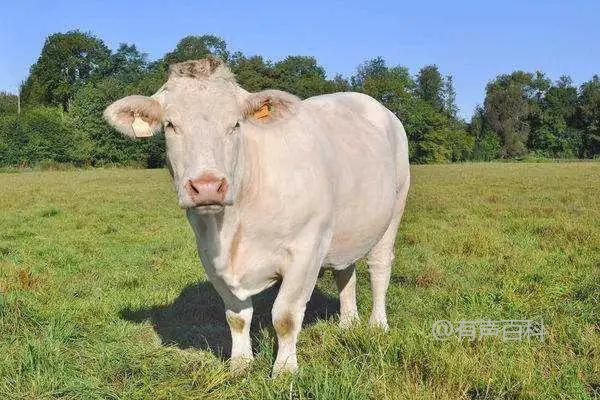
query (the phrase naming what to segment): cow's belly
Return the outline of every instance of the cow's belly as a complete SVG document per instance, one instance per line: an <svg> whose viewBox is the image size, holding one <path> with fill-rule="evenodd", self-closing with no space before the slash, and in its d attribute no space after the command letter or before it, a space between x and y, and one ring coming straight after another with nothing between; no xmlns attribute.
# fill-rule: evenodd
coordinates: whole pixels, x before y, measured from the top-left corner
<svg viewBox="0 0 600 400"><path fill-rule="evenodd" d="M325 260L326 264L343 266L353 262L362 257L381 239L390 223L396 205L396 175L393 158L384 156L379 159L365 160L350 170L346 169L340 177L335 205L333 227L333 237Z"/></svg>
<svg viewBox="0 0 600 400"><path fill-rule="evenodd" d="M336 221L330 246L325 260L325 264L336 266L343 266L353 262L364 256L380 241L389 225L393 212L394 200L393 196L386 195L387 198L372 202L367 201L361 202L362 206L340 210L340 218Z"/></svg>

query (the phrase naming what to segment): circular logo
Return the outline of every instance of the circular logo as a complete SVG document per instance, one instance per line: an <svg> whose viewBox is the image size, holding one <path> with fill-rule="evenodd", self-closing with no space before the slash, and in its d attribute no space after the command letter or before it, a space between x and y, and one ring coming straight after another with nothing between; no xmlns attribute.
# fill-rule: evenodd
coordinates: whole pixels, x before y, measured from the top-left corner
<svg viewBox="0 0 600 400"><path fill-rule="evenodd" d="M450 321L446 320L438 320L433 324L432 329L432 334L436 340L445 340L449 338L454 332L454 326Z"/></svg>

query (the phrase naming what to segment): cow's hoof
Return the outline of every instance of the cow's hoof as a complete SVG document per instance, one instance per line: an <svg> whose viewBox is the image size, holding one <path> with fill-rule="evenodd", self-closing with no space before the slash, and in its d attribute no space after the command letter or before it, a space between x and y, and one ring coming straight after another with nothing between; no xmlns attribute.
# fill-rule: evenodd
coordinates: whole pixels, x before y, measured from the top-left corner
<svg viewBox="0 0 600 400"><path fill-rule="evenodd" d="M252 362L252 358L248 357L237 357L230 360L230 371L231 375L235 376L239 376L244 374L248 371L250 367Z"/></svg>
<svg viewBox="0 0 600 400"><path fill-rule="evenodd" d="M369 323L369 324L372 328L381 329L384 331L388 331L389 327L387 322L387 318L385 316L383 317L371 316Z"/></svg>
<svg viewBox="0 0 600 400"><path fill-rule="evenodd" d="M297 362L294 361L292 362L289 361L284 363L279 363L275 362L272 372L272 378L276 378L282 376L286 374L291 374L297 371L298 369Z"/></svg>
<svg viewBox="0 0 600 400"><path fill-rule="evenodd" d="M359 315L357 314L350 314L348 315L340 315L339 326L340 328L344 329L348 329L355 325L357 325L360 321Z"/></svg>

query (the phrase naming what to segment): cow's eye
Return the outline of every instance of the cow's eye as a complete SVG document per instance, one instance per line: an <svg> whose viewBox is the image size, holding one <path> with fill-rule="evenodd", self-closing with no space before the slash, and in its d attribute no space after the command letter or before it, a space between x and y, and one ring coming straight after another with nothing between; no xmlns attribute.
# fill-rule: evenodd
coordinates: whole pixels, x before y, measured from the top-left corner
<svg viewBox="0 0 600 400"><path fill-rule="evenodd" d="M165 132L169 132L176 133L175 125L170 121L165 121L164 126L164 128Z"/></svg>
<svg viewBox="0 0 600 400"><path fill-rule="evenodd" d="M229 134L233 134L237 132L236 131L240 126L239 120L233 127L229 133Z"/></svg>

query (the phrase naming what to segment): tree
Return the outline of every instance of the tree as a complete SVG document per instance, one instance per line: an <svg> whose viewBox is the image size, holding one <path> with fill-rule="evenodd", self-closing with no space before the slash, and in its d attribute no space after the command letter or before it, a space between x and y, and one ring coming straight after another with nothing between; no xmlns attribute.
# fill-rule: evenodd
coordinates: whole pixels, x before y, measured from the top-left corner
<svg viewBox="0 0 600 400"><path fill-rule="evenodd" d="M141 79L148 70L148 55L139 51L135 45L129 45L125 43L121 43L117 51L110 55L107 70L102 74L105 76L112 76L124 83L132 83Z"/></svg>
<svg viewBox="0 0 600 400"><path fill-rule="evenodd" d="M331 81L332 92L343 92L350 91L351 89L351 85L349 81L340 74L336 74L332 80Z"/></svg>
<svg viewBox="0 0 600 400"><path fill-rule="evenodd" d="M413 95L414 83L409 73L407 68L399 66L388 68L383 59L379 57L365 62L359 66L355 75L351 77L351 86L353 90L365 93L380 101L398 117L402 120L407 116L409 105L413 99Z"/></svg>
<svg viewBox="0 0 600 400"><path fill-rule="evenodd" d="M90 80L97 72L105 70L109 60L110 51L101 40L89 34L76 30L65 33L57 33L49 36L46 40L40 56L35 64L31 67L30 74L23 86L21 94L25 103L34 104L61 105L66 111L69 102L78 88Z"/></svg>
<svg viewBox="0 0 600 400"><path fill-rule="evenodd" d="M245 57L242 53L238 52L231 57L230 64L231 70L235 75L237 81L244 89L255 92L276 87L275 86L275 80L273 66L270 62L266 61L260 56Z"/></svg>
<svg viewBox="0 0 600 400"><path fill-rule="evenodd" d="M501 75L487 85L484 105L486 120L494 131L497 132L502 142L501 157L511 157L523 155L527 150L526 144L529 131L528 119L530 108L528 96L531 92L530 87L532 80L532 75L521 71L516 71L509 75Z"/></svg>
<svg viewBox="0 0 600 400"><path fill-rule="evenodd" d="M402 120L409 140L410 160L415 163L439 163L453 161L461 161L469 158L473 150L474 139L461 125L450 119L448 115L433 108L430 104L419 98L414 98L407 106L406 116Z"/></svg>
<svg viewBox="0 0 600 400"><path fill-rule="evenodd" d="M476 160L489 161L500 157L501 151L501 144L500 139L496 133L491 128L487 121L485 111L481 106L477 106L475 110L468 128L468 130L474 141L472 159Z"/></svg>
<svg viewBox="0 0 600 400"><path fill-rule="evenodd" d="M352 86L354 90L362 90L365 86L365 82L369 79L379 79L384 78L388 71L385 61L382 57L379 57L366 61L360 65L357 69L356 74L352 76L350 81Z"/></svg>
<svg viewBox="0 0 600 400"><path fill-rule="evenodd" d="M443 110L445 105L444 92L444 80L438 69L437 65L429 65L420 69L420 70L416 78L416 92L419 97L437 110Z"/></svg>
<svg viewBox="0 0 600 400"><path fill-rule="evenodd" d="M181 39L173 51L166 54L162 60L167 65L180 62L199 59L205 57L210 54L214 55L224 60L229 59L229 54L227 50L227 46L224 40L214 35L203 35L201 36L188 36Z"/></svg>
<svg viewBox="0 0 600 400"><path fill-rule="evenodd" d="M443 97L443 108L454 120L457 116L458 108L456 104L456 92L454 88L453 79L452 75L447 75L444 80L444 85L442 99Z"/></svg>
<svg viewBox="0 0 600 400"><path fill-rule="evenodd" d="M331 80L327 80L324 69L318 65L314 57L296 56L290 56L275 64L265 60L260 56L245 57L241 52L236 52L230 58L230 68L235 75L238 83L248 91L258 91L272 88L288 91L303 98L326 93L348 91L350 86L348 81L338 74Z"/></svg>
<svg viewBox="0 0 600 400"><path fill-rule="evenodd" d="M600 76L594 75L592 79L581 85L580 105L581 121L583 128L583 155L587 157L597 157L600 153Z"/></svg>
<svg viewBox="0 0 600 400"><path fill-rule="evenodd" d="M327 81L324 68L318 65L315 57L299 56L289 56L274 64L273 71L274 83L276 88L292 93L303 99L313 96L334 91L332 83Z"/></svg>
<svg viewBox="0 0 600 400"><path fill-rule="evenodd" d="M528 149L549 157L565 157L570 158L577 157L582 152L582 143L581 132L576 126L576 117L578 97L577 89L573 86L570 77L562 76L556 83L543 86L543 94L535 97L534 107L530 117L531 123L531 132L528 139Z"/></svg>

